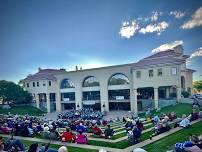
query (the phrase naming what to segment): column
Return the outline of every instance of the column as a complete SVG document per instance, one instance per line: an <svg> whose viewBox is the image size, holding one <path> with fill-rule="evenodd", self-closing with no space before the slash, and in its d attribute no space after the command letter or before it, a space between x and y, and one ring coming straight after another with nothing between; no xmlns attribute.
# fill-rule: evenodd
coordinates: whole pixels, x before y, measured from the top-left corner
<svg viewBox="0 0 202 152"><path fill-rule="evenodd" d="M39 103L40 103L39 98L39 94L36 94L36 107L39 108L40 108Z"/></svg>
<svg viewBox="0 0 202 152"><path fill-rule="evenodd" d="M75 107L78 111L78 109L82 109L82 83L81 82L76 84L75 85L75 106L77 107Z"/></svg>
<svg viewBox="0 0 202 152"><path fill-rule="evenodd" d="M169 98L170 96L170 94L169 87L166 87L166 98Z"/></svg>
<svg viewBox="0 0 202 152"><path fill-rule="evenodd" d="M50 113L51 112L50 103L50 94L48 93L46 93L46 98L47 108L47 112Z"/></svg>
<svg viewBox="0 0 202 152"><path fill-rule="evenodd" d="M103 79L103 81L100 81L100 93L101 107L101 111L103 112L106 111L104 112L109 112L109 106L108 93L108 89L107 80L106 83Z"/></svg>
<svg viewBox="0 0 202 152"><path fill-rule="evenodd" d="M158 92L158 88L154 88L154 99L155 109L158 109L159 107L159 99Z"/></svg>
<svg viewBox="0 0 202 152"><path fill-rule="evenodd" d="M138 109L137 102L138 104L137 95L137 89L133 89L133 97L131 98L133 98L132 102L131 106L132 104L131 111L134 112L136 114L138 114Z"/></svg>
<svg viewBox="0 0 202 152"><path fill-rule="evenodd" d="M181 87L177 87L177 102L180 102L181 100Z"/></svg>
<svg viewBox="0 0 202 152"><path fill-rule="evenodd" d="M60 91L57 91L56 96L56 111L61 111L61 96Z"/></svg>

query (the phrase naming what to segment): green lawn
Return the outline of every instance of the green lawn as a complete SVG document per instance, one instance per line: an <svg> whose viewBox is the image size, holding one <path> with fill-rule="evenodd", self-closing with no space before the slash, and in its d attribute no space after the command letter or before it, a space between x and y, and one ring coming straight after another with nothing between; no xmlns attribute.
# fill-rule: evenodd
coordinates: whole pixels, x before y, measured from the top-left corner
<svg viewBox="0 0 202 152"><path fill-rule="evenodd" d="M174 144L178 142L182 142L188 140L189 140L190 133L191 134L202 134L202 128L201 130L202 125L202 121L199 122L193 125L189 128L181 130L160 140L148 145L144 147L143 148L149 152L157 152L155 151L161 152L165 152L169 149L174 146Z"/></svg>
<svg viewBox="0 0 202 152"><path fill-rule="evenodd" d="M39 109L35 108L37 107L29 106L15 106L17 107L12 107L9 109L2 109L1 107L0 112L0 114L8 114L9 111L11 114L16 114L23 115L28 114L34 116L39 116L45 113Z"/></svg>
<svg viewBox="0 0 202 152"><path fill-rule="evenodd" d="M174 111L178 117L180 117L184 114L190 114L192 111L192 106L190 104L184 103L177 103L179 104L168 106L163 108L158 112L157 113L154 109L152 112L152 115L159 115L163 113L169 113ZM140 115L139 113L139 117L145 117L145 113L141 113Z"/></svg>

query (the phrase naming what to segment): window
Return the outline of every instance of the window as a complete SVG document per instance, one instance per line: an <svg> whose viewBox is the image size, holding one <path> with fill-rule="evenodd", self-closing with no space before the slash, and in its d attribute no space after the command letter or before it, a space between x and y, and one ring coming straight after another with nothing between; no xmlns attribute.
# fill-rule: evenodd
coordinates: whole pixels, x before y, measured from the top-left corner
<svg viewBox="0 0 202 152"><path fill-rule="evenodd" d="M51 81L49 81L49 86L51 86Z"/></svg>
<svg viewBox="0 0 202 152"><path fill-rule="evenodd" d="M157 70L157 74L158 76L162 76L162 68L161 68Z"/></svg>
<svg viewBox="0 0 202 152"><path fill-rule="evenodd" d="M99 83L97 79L93 76L88 76L90 77L85 78L83 83L83 87L90 87L99 86Z"/></svg>
<svg viewBox="0 0 202 152"><path fill-rule="evenodd" d="M74 85L72 81L68 79L63 79L60 85L60 89L70 88L74 88Z"/></svg>
<svg viewBox="0 0 202 152"><path fill-rule="evenodd" d="M39 82L37 82L37 87L39 87Z"/></svg>
<svg viewBox="0 0 202 152"><path fill-rule="evenodd" d="M124 74L118 73L114 75L109 79L108 85L125 85L129 84L129 80Z"/></svg>
<svg viewBox="0 0 202 152"><path fill-rule="evenodd" d="M177 68L176 67L172 67L171 70L171 75L176 75L177 73Z"/></svg>
<svg viewBox="0 0 202 152"><path fill-rule="evenodd" d="M27 87L29 87L29 83L27 83Z"/></svg>
<svg viewBox="0 0 202 152"><path fill-rule="evenodd" d="M33 87L35 87L35 82L33 82Z"/></svg>
<svg viewBox="0 0 202 152"><path fill-rule="evenodd" d="M43 82L43 86L46 86L45 82Z"/></svg>
<svg viewBox="0 0 202 152"><path fill-rule="evenodd" d="M153 70L149 70L149 77L153 77Z"/></svg>
<svg viewBox="0 0 202 152"><path fill-rule="evenodd" d="M136 78L140 78L141 76L141 71L136 71Z"/></svg>

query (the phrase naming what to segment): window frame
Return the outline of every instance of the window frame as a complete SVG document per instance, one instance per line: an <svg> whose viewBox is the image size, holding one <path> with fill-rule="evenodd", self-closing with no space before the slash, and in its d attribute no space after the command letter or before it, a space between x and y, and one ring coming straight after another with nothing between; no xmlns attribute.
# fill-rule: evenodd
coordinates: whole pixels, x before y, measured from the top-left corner
<svg viewBox="0 0 202 152"><path fill-rule="evenodd" d="M177 74L177 67L171 67L171 74L172 76L176 76ZM175 69L175 73L172 72L174 72L173 69Z"/></svg>
<svg viewBox="0 0 202 152"><path fill-rule="evenodd" d="M136 71L136 78L139 78L137 79L141 78L141 71Z"/></svg>
<svg viewBox="0 0 202 152"><path fill-rule="evenodd" d="M150 77L154 77L154 71L155 70L151 69L147 72L149 72L149 76ZM151 70L152 72L153 73L150 73ZM151 74L152 74L151 76L150 74Z"/></svg>
<svg viewBox="0 0 202 152"><path fill-rule="evenodd" d="M158 68L157 71L157 76L162 77L163 75L163 69L162 68ZM160 69L161 71L159 71ZM161 74L159 73L161 72Z"/></svg>

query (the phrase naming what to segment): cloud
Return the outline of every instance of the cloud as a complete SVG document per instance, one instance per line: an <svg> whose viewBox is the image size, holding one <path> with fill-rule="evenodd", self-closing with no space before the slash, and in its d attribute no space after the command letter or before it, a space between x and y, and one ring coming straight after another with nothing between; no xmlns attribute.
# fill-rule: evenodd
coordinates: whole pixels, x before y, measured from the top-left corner
<svg viewBox="0 0 202 152"><path fill-rule="evenodd" d="M201 47L199 48L195 51L195 52L190 55L190 59L197 57L198 57L202 56L202 47Z"/></svg>
<svg viewBox="0 0 202 152"><path fill-rule="evenodd" d="M191 54L189 58L186 60L186 63L187 65L191 63L193 59L197 57L201 57L202 55L202 47L199 48Z"/></svg>
<svg viewBox="0 0 202 152"><path fill-rule="evenodd" d="M122 36L120 37L128 38L128 39L136 33L139 28L139 25L137 21L135 20L131 22L131 24L128 22L123 22L122 25L121 30L120 28L119 34Z"/></svg>
<svg viewBox="0 0 202 152"><path fill-rule="evenodd" d="M164 44L152 50L152 53L155 53L165 51L171 49L172 49L183 44L183 41L181 40L177 41L176 41L169 43Z"/></svg>
<svg viewBox="0 0 202 152"><path fill-rule="evenodd" d="M172 11L168 14L172 16L173 16L178 19L179 19L185 16L185 12L177 11Z"/></svg>
<svg viewBox="0 0 202 152"><path fill-rule="evenodd" d="M162 17L163 12L153 11L152 10L151 16L142 17L138 17L137 20L142 21L146 21L144 22L151 21L153 22L158 20L161 15Z"/></svg>
<svg viewBox="0 0 202 152"><path fill-rule="evenodd" d="M159 17L160 16L164 13L161 12L154 11L152 12L151 21L157 21Z"/></svg>
<svg viewBox="0 0 202 152"><path fill-rule="evenodd" d="M191 19L184 23L181 27L183 29L191 29L195 27L202 26L202 5L200 8L195 11L191 18Z"/></svg>
<svg viewBox="0 0 202 152"><path fill-rule="evenodd" d="M161 32L165 31L166 27L167 29L169 25L167 22L164 21L156 24L150 24L145 27L146 28L142 28L138 31L143 34L157 32L158 36L159 34L160 36Z"/></svg>

